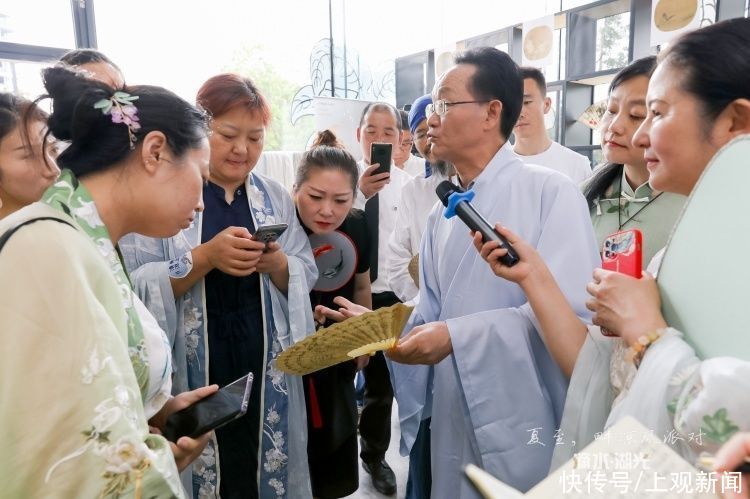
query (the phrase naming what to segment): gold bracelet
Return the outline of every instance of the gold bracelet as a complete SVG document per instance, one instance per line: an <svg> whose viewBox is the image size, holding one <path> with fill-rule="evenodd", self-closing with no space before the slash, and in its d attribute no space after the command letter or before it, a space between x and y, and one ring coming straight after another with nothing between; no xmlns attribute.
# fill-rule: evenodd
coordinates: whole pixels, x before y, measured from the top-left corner
<svg viewBox="0 0 750 499"><path fill-rule="evenodd" d="M660 338L664 335L665 329L659 329L648 333L638 338L636 342L629 349L627 353L626 358L638 368L644 356L647 349Z"/></svg>

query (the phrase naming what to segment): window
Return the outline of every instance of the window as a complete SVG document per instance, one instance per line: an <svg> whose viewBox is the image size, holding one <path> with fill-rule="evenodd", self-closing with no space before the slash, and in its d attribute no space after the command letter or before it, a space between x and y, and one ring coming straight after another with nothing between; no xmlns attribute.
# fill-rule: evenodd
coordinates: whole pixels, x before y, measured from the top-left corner
<svg viewBox="0 0 750 499"><path fill-rule="evenodd" d="M15 93L32 100L40 95L45 93L42 82L40 71L49 64L4 59L0 59L0 92L6 92Z"/></svg>
<svg viewBox="0 0 750 499"><path fill-rule="evenodd" d="M552 62L548 65L542 68L541 68L546 80L550 82L564 79L565 73L565 57L566 35L566 28L564 28L556 29L555 28L553 42L554 44L553 49Z"/></svg>
<svg viewBox="0 0 750 499"><path fill-rule="evenodd" d="M624 13L597 19L596 23L596 61L595 70L599 71L626 66L628 59L629 33L629 25L630 11Z"/></svg>
<svg viewBox="0 0 750 499"><path fill-rule="evenodd" d="M43 90L40 74L42 68L58 59L67 51L78 46L90 46L96 43L91 3L83 0L30 0L13 2L5 0L0 7L0 90L18 93L29 98L36 98Z"/></svg>
<svg viewBox="0 0 750 499"><path fill-rule="evenodd" d="M288 2L238 2L231 0L215 0L209 3L142 0L132 0L128 2L100 1L96 3L96 19L99 48L121 67L128 83L147 83L168 88L192 103L199 88L208 78L224 72L236 72L252 79L267 99L271 108L272 121L266 132L265 150L304 150L312 131L313 119L311 114L301 115L293 124L292 113L294 97L302 88L316 84L322 79L313 63L318 59L315 50L329 45L321 42L329 37L329 9L327 0L295 2L293 9ZM137 33L130 32L122 8L130 12L148 12L137 20Z"/></svg>
<svg viewBox="0 0 750 499"><path fill-rule="evenodd" d="M582 77L588 77L595 73L621 67L627 64L629 54L630 30L630 12L631 6L629 0L616 0L605 4L598 4L594 7L577 10L571 12L568 19L570 34L569 38L570 54L576 55L568 64L567 78L576 80Z"/></svg>
<svg viewBox="0 0 750 499"><path fill-rule="evenodd" d="M594 103L599 102L608 98L609 81L606 83L601 83L594 86L593 101ZM601 139L602 139L600 130L598 129L593 130L592 137L592 144L600 146L601 144Z"/></svg>
<svg viewBox="0 0 750 499"><path fill-rule="evenodd" d="M559 141L559 117L560 101L562 92L560 88L551 87L553 88L548 88L547 95L551 100L551 107L549 112L545 116L545 125L547 129L547 133L551 140Z"/></svg>
<svg viewBox="0 0 750 499"><path fill-rule="evenodd" d="M62 0L27 0L23 1L4 1L0 9L0 41L23 44L52 47L70 48L75 47L75 32L72 9L70 1Z"/></svg>

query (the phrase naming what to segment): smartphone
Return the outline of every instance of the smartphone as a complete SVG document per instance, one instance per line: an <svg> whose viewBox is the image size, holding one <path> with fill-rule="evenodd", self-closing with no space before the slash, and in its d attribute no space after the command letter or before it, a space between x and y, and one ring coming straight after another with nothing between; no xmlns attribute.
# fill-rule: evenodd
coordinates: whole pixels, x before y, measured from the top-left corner
<svg viewBox="0 0 750 499"><path fill-rule="evenodd" d="M281 224L265 225L258 227L253 235L253 239L260 242L268 243L277 241L288 227L288 225L284 223Z"/></svg>
<svg viewBox="0 0 750 499"><path fill-rule="evenodd" d="M623 231L617 232L606 237L603 244L602 261L602 268L626 274L636 278L641 278L642 274L642 232L636 228Z"/></svg>
<svg viewBox="0 0 750 499"><path fill-rule="evenodd" d="M378 168L372 172L372 175L383 173L388 173L390 172L392 157L392 144L388 143L371 143L370 165L379 164Z"/></svg>
<svg viewBox="0 0 750 499"><path fill-rule="evenodd" d="M174 413L168 417L163 433L164 437L173 442L184 436L195 438L224 425L242 416L246 413L252 388L253 375L250 373L227 385L211 395L180 411Z"/></svg>

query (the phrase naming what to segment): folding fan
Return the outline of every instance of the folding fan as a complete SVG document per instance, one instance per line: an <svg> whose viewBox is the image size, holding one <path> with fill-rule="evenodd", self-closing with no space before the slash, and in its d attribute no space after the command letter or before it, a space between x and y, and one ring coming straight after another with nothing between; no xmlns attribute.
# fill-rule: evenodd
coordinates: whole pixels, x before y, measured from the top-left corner
<svg viewBox="0 0 750 499"><path fill-rule="evenodd" d="M319 330L286 350L276 359L276 367L291 375L305 375L360 356L391 348L395 346L413 308L399 303L390 307L378 309Z"/></svg>

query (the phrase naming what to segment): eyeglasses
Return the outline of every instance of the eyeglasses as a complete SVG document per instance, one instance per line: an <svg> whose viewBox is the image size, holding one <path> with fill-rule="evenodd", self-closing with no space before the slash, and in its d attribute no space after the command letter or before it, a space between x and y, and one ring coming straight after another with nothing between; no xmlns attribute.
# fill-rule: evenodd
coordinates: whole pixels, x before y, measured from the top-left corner
<svg viewBox="0 0 750 499"><path fill-rule="evenodd" d="M428 118L434 113L441 117L445 115L447 111L450 106L463 104L478 103L482 104L484 103L493 102L490 100L478 100L466 101L450 102L443 100L438 100L433 103L427 105L425 111Z"/></svg>

